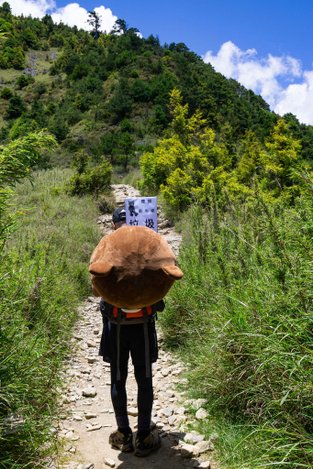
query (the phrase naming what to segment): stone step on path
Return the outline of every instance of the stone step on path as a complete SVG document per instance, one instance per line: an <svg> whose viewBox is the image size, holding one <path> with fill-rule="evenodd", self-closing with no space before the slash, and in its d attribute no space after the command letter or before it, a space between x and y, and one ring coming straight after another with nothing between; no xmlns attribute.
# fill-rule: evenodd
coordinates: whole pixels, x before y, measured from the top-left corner
<svg viewBox="0 0 313 469"><path fill-rule="evenodd" d="M214 435L208 440L196 432L186 431L191 418L187 413L187 407L192 406L196 411L197 418L201 419L206 417L203 400L188 401L177 390L177 385L183 381L182 374L185 368L171 354L162 350L162 338L159 330L159 360L153 366L154 398L152 418L162 439L162 445L159 450L145 458L139 458L130 453L121 453L111 448L108 442L110 433L117 428L110 396L110 368L98 354L102 328L102 320L99 308L99 298L89 297L77 312L79 316L71 342L71 354L68 359L63 375L62 402L62 410L51 431L57 434L60 439L65 442L63 451L46 465L51 469L104 469L109 467L130 469L134 468L149 469L209 468L214 469L218 467L213 460ZM127 383L128 405L131 426L136 432L137 410L136 400L137 388L131 363ZM166 220L160 216L161 224L160 233L173 239L173 248L178 252L180 237L168 224ZM111 229L111 214L98 219L102 234L108 234ZM116 185L114 191L121 194L121 199L127 196L136 196L128 185Z"/></svg>

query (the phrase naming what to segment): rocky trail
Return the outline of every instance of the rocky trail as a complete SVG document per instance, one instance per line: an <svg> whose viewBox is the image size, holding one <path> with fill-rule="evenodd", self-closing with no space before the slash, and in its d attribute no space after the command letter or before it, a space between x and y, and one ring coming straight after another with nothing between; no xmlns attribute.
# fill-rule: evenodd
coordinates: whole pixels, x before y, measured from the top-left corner
<svg viewBox="0 0 313 469"><path fill-rule="evenodd" d="M110 396L110 374L108 364L104 363L98 353L102 327L102 319L99 310L99 298L89 297L79 309L79 316L72 341L72 352L67 361L64 377L62 412L55 424L54 431L65 443L61 452L47 465L51 469L102 469L109 468L174 469L195 467L215 469L217 467L212 460L214 446L213 439L205 440L203 435L185 430L191 418L185 409L190 405L196 409L196 418L201 419L206 417L206 412L202 407L202 400L187 401L176 388L178 383L182 381L183 366L170 354L162 350L162 339L159 332L159 361L153 365L154 401L152 418L162 438L162 445L159 450L145 458L138 458L132 454L122 453L111 448L108 442L109 434L117 428ZM137 389L131 364L130 364L127 385L129 413L132 429L136 431L137 410L136 405L136 397ZM160 212L158 218L159 232L165 237L177 254L181 239ZM123 205L125 197L136 197L140 195L134 188L126 185L114 185L113 188L117 205ZM101 215L97 221L104 236L111 231L111 215Z"/></svg>

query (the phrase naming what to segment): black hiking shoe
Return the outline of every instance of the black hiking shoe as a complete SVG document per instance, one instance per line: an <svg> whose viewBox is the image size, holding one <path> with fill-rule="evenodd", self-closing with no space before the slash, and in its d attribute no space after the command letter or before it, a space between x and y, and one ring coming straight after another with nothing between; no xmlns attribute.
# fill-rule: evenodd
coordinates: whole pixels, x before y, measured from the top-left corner
<svg viewBox="0 0 313 469"><path fill-rule="evenodd" d="M134 454L139 457L144 457L148 455L152 452L160 448L161 444L161 439L158 433L156 432L151 432L145 437L141 437L137 435L136 437L135 444L135 452Z"/></svg>
<svg viewBox="0 0 313 469"><path fill-rule="evenodd" d="M133 441L133 436L132 432L125 434L121 432L117 430L109 435L109 444L110 444L112 448L120 450L122 452L131 452L134 450Z"/></svg>

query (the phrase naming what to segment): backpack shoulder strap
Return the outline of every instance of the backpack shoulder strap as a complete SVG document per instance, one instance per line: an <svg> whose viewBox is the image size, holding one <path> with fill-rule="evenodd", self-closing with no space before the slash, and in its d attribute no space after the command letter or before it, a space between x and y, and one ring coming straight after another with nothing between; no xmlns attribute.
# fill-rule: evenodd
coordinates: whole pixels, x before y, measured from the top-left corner
<svg viewBox="0 0 313 469"><path fill-rule="evenodd" d="M143 315L144 321L144 325L143 323L144 331L144 335L145 355L145 362L146 374L146 378L150 378L151 376L151 372L150 353L149 334L148 329L148 325L149 315L151 315L152 311L152 310L151 306L146 306L148 307L143 308L144 316Z"/></svg>

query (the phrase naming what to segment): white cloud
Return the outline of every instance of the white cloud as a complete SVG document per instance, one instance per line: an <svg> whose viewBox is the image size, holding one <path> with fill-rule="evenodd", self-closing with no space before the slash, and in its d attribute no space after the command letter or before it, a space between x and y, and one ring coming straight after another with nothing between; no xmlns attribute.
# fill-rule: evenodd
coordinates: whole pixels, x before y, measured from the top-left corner
<svg viewBox="0 0 313 469"><path fill-rule="evenodd" d="M80 7L78 3L70 3L64 7L56 10L51 14L52 18L55 23L59 23L61 22L70 26L75 26L75 24L78 28L85 29L89 29L87 21L88 17L88 13L86 9Z"/></svg>
<svg viewBox="0 0 313 469"><path fill-rule="evenodd" d="M106 8L102 5L101 6L94 8L95 12L99 15L101 24L101 28L99 28L103 31L110 32L112 29L118 17L114 15L113 14L111 10L112 9Z"/></svg>
<svg viewBox="0 0 313 469"><path fill-rule="evenodd" d="M54 0L9 0L12 12L15 15L20 15L29 16L40 18L47 14L51 14L53 21L57 23L61 22L70 26L76 25L79 28L90 30L91 28L87 21L88 17L88 11L77 3L70 3L61 8L57 8ZM95 12L99 15L101 25L100 29L104 32L110 32L118 16L113 15L112 10L102 5L94 8ZM6 0L0 0L0 6L4 1Z"/></svg>
<svg viewBox="0 0 313 469"><path fill-rule="evenodd" d="M298 84L290 84L281 94L280 99L277 103L275 110L278 114L282 115L288 112L290 112L297 116L301 122L313 125L313 71L303 72L303 82Z"/></svg>
<svg viewBox="0 0 313 469"><path fill-rule="evenodd" d="M13 1L9 0L8 2L11 7L12 13L17 16L22 15L26 16L30 16L40 18L44 16L47 11L55 8L55 2L52 0L15 0ZM1 6L5 0L0 2Z"/></svg>
<svg viewBox="0 0 313 469"><path fill-rule="evenodd" d="M53 21L57 23L62 22L70 26L74 26L75 25L79 28L87 30L90 30L91 28L87 21L88 19L88 11L77 3L70 3L64 7L56 10L52 14ZM112 29L117 17L113 15L111 10L102 6L94 8L94 10L100 18L100 30L104 32L110 32Z"/></svg>
<svg viewBox="0 0 313 469"><path fill-rule="evenodd" d="M277 57L270 54L265 58L258 58L256 49L250 49L243 51L230 41L223 44L215 56L210 50L203 57L204 62L211 63L216 70L229 78L233 78L249 89L262 96L269 104L274 111L281 115L290 112L296 115L300 122L313 125L313 71L303 71L299 60L289 56L285 56Z"/></svg>

